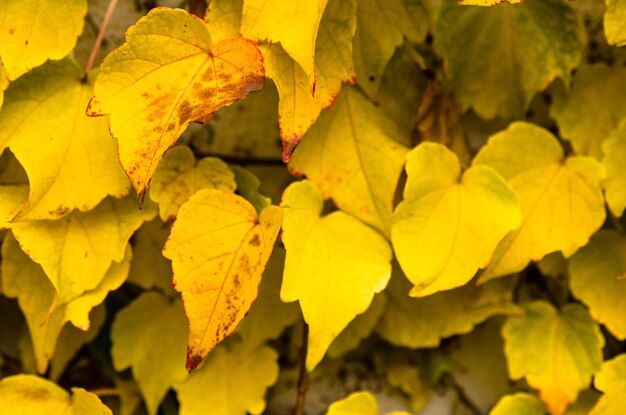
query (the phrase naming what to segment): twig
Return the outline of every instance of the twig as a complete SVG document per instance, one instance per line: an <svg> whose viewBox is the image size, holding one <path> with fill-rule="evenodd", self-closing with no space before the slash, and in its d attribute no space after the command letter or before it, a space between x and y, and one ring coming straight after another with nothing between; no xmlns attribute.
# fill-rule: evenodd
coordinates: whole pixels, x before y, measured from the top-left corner
<svg viewBox="0 0 626 415"><path fill-rule="evenodd" d="M300 352L300 370L297 387L297 397L296 402L295 415L303 415L305 414L304 410L306 401L306 396L309 385L309 379L306 367L306 362L308 343L308 330L309 332L308 324L304 322L302 338L303 343Z"/></svg>
<svg viewBox="0 0 626 415"><path fill-rule="evenodd" d="M110 0L109 4L106 11L105 16L102 23L92 50L85 67L85 75L87 76L93 67L94 63L103 41L105 33L109 24L114 11L117 4L119 0Z"/></svg>
<svg viewBox="0 0 626 415"><path fill-rule="evenodd" d="M453 389L457 395L459 402L463 404L472 414L479 415L483 415L483 412L478 408L476 404L472 402L470 398L466 394L462 387L458 384L456 380L452 375L448 373L445 377L445 383Z"/></svg>
<svg viewBox="0 0 626 415"><path fill-rule="evenodd" d="M93 16L89 13L88 12L85 19L88 25L96 36L100 31L100 29L98 25Z"/></svg>

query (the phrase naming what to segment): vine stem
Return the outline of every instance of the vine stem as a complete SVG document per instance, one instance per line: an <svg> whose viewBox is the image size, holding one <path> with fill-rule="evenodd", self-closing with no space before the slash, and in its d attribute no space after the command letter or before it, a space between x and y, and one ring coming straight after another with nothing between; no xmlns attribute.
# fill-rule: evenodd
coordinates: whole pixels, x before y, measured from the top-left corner
<svg viewBox="0 0 626 415"><path fill-rule="evenodd" d="M304 410L306 401L306 397L309 385L309 378L306 366L306 361L308 345L308 335L309 329L308 324L304 322L302 337L303 343L300 352L300 370L297 387L297 393L295 415L303 415L305 414Z"/></svg>
<svg viewBox="0 0 626 415"><path fill-rule="evenodd" d="M111 20L111 18L119 0L110 0L109 4L106 11L105 16L101 25L96 40L92 49L84 70L86 77L93 67L95 60L100 49L108 26Z"/></svg>

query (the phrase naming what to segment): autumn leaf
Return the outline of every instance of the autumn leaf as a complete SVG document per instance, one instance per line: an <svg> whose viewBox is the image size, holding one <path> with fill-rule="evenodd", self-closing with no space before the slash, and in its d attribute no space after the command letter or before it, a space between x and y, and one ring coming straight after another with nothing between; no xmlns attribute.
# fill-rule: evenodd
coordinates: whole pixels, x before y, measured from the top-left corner
<svg viewBox="0 0 626 415"><path fill-rule="evenodd" d="M0 54L9 80L15 80L30 70L42 64L49 59L58 60L64 58L74 48L77 38L83 30L84 18L87 11L87 2L83 0L3 0L0 10Z"/></svg>
<svg viewBox="0 0 626 415"><path fill-rule="evenodd" d="M180 415L214 414L245 415L249 413L255 415L263 413L265 406L264 396L267 388L275 383L279 373L278 355L273 349L264 345L254 350L245 349L242 344L238 343L229 348L221 345L212 352L201 367L193 373L181 384L175 386L180 404Z"/></svg>
<svg viewBox="0 0 626 415"><path fill-rule="evenodd" d="M214 157L207 157L197 161L191 149L186 146L176 146L167 151L156 171L150 189L149 196L154 202L158 203L160 216L164 222L175 218L181 205L185 203L196 191L205 188L213 188L233 192L236 187L234 174L222 160Z"/></svg>
<svg viewBox="0 0 626 415"><path fill-rule="evenodd" d="M4 97L4 92L2 91L6 90L9 84L9 80L7 76L1 59L0 60L0 109L2 108Z"/></svg>
<svg viewBox="0 0 626 415"><path fill-rule="evenodd" d="M29 186L25 184L19 184L17 185L0 185L0 229L6 229L12 227L12 221L26 203L27 203L29 191Z"/></svg>
<svg viewBox="0 0 626 415"><path fill-rule="evenodd" d="M518 227L521 219L517 197L497 172L484 166L474 165L461 174L461 168L457 156L441 144L426 142L421 144L408 154L406 168L408 177L404 192L404 200L395 210L392 221L391 238L398 261L409 280L415 285L411 292L412 296L424 296L464 285L473 277L477 270L487 265L498 243L510 231Z"/></svg>
<svg viewBox="0 0 626 415"><path fill-rule="evenodd" d="M391 270L391 251L389 245L381 235L352 216L340 211L321 216L323 201L321 192L313 182L305 180L291 185L285 190L281 204L285 212L282 237L287 254L280 299L286 302L299 300L304 317L309 326L308 353L306 359L306 367L310 371L321 361L332 341L357 315L366 311L376 293L381 292L387 284ZM353 248L359 246L358 251Z"/></svg>
<svg viewBox="0 0 626 415"><path fill-rule="evenodd" d="M376 399L370 392L364 391L359 392L355 392L343 399L333 402L329 407L326 415L380 415L378 404Z"/></svg>
<svg viewBox="0 0 626 415"><path fill-rule="evenodd" d="M91 92L93 78L84 83L84 73L72 59L65 59L58 62L50 62L30 72L14 82L6 94L5 102L0 115L0 149L8 145L27 173L30 185L29 201L19 214L19 220L56 219L75 209L87 211L93 208L107 196L122 197L129 193L130 185L116 159L115 142L109 137L104 119L91 119L83 113Z"/></svg>
<svg viewBox="0 0 626 415"><path fill-rule="evenodd" d="M550 132L532 124L517 122L512 124L505 130L490 137L487 143L474 158L473 164L490 166L503 176L519 197L522 214L522 224L518 229L508 234L497 248L488 267L481 276L482 282L504 275L520 271L526 267L530 261L537 261L553 251L561 251L565 257L571 256L577 249L586 244L590 237L604 222L605 210L600 181L603 173L601 165L592 157L576 156L565 157L560 143Z"/></svg>
<svg viewBox="0 0 626 415"><path fill-rule="evenodd" d="M103 302L107 294L121 286L128 274L131 252L128 247L121 262L113 263L104 276L101 282L93 289L88 291L66 303L60 304L56 291L40 266L23 253L13 235L9 234L3 239L2 250L3 260L1 264L2 280L2 292L8 297L18 299L19 305L26 319L30 333L38 372L44 374L56 348L57 340L66 322L70 322L76 327L84 331L90 328L90 311L96 306Z"/></svg>
<svg viewBox="0 0 626 415"><path fill-rule="evenodd" d="M588 306L590 314L596 321L605 325L609 332L619 340L626 340L626 322L623 317L626 312L626 303L622 300L626 295L626 246L626 240L613 231L609 230L602 230L593 236L587 245L582 248L570 259L569 264L570 285L572 294Z"/></svg>
<svg viewBox="0 0 626 415"><path fill-rule="evenodd" d="M260 193L259 188L261 183L257 177L250 171L239 166L233 165L231 169L235 176L237 189L237 193L253 205L259 213L272 204L271 198L267 197Z"/></svg>
<svg viewBox="0 0 626 415"><path fill-rule="evenodd" d="M97 396L80 388L72 388L73 395L70 397L68 393L51 381L36 376L19 374L3 378L0 382L0 408L3 408L3 415L50 415L54 414L73 415L89 414L94 415L112 415L111 411L101 402Z"/></svg>
<svg viewBox="0 0 626 415"><path fill-rule="evenodd" d="M528 0L518 5L502 4L497 7L462 7L454 0L441 1L441 6L434 33L436 47L443 56L454 94L463 109L473 108L477 114L484 118L504 117L511 118L522 116L534 95L545 88L558 76L568 82L570 71L578 65L582 57L585 36L582 20L570 4L562 0Z"/></svg>
<svg viewBox="0 0 626 415"><path fill-rule="evenodd" d="M243 0L213 0L209 2L204 19L208 27L213 41L218 42L222 40L235 38L240 35L243 5Z"/></svg>
<svg viewBox="0 0 626 415"><path fill-rule="evenodd" d="M353 55L356 74L358 84L370 98L376 98L381 81L382 76L397 47L403 43L405 37L415 43L421 43L427 35L429 28L429 16L428 5L423 0L357 0L357 21L356 30L353 41Z"/></svg>
<svg viewBox="0 0 626 415"><path fill-rule="evenodd" d="M573 86L569 92L561 90L554 94L554 101L550 108L550 115L556 120L561 136L570 141L576 152L581 155L589 155L600 159L602 155L602 145L604 141L626 115L626 68L618 66L609 67L603 64L584 65L577 71L573 81Z"/></svg>
<svg viewBox="0 0 626 415"><path fill-rule="evenodd" d="M626 45L626 27L624 23L626 20L626 0L605 0L606 6L606 12L604 16L604 27L607 40L609 44L620 46Z"/></svg>
<svg viewBox="0 0 626 415"><path fill-rule="evenodd" d="M576 304L568 304L558 310L544 301L536 301L525 306L526 316L510 318L503 327L502 331L505 342L505 350L511 379L516 380L525 377L530 386L539 390L541 400L547 405L552 415L562 415L570 403L576 400L578 393L589 385L592 375L600 369L604 340L598 327L583 307Z"/></svg>
<svg viewBox="0 0 626 415"><path fill-rule="evenodd" d="M393 345L415 349L438 346L443 338L471 332L475 326L495 315L518 315L521 309L513 303L514 280L505 280L482 286L477 286L471 283L467 285L450 291L439 293L422 298L413 298L409 296L410 285L403 276L395 273L386 292L388 299L387 305L376 330L381 337Z"/></svg>
<svg viewBox="0 0 626 415"><path fill-rule="evenodd" d="M606 177L603 183L603 187L605 190L605 196L606 202L613 214L618 217L621 217L626 207L626 173L623 167L626 162L626 121L622 121L618 128L614 129L603 144L603 151L604 155L603 162L606 172Z"/></svg>
<svg viewBox="0 0 626 415"><path fill-rule="evenodd" d="M12 230L23 251L42 267L57 292L60 303L65 303L98 286L113 262L119 262L123 260L128 241L133 233L143 222L152 218L157 214L154 206L146 205L142 211L138 209L135 201L130 198L120 200L107 198L92 210L88 212L74 212L56 221L37 221L21 222L13 225Z"/></svg>
<svg viewBox="0 0 626 415"><path fill-rule="evenodd" d="M160 403L171 386L183 381L187 375L184 367L187 333L183 308L181 303L156 292L146 292L117 314L111 329L111 339L113 343L111 352L115 369L120 372L130 367L146 402L149 414L156 414Z"/></svg>
<svg viewBox="0 0 626 415"><path fill-rule="evenodd" d="M126 31L126 42L107 57L101 65L102 71L95 83L93 95L86 112L91 116L111 114L111 132L118 140L118 155L121 163L141 199L165 151L172 146L191 121L206 122L215 111L234 102L263 87L265 77L261 55L253 43L243 38L229 39L213 44L207 26L202 20L179 9L156 8Z"/></svg>
<svg viewBox="0 0 626 415"><path fill-rule="evenodd" d="M272 43L280 43L289 56L302 68L307 76L311 91L315 91L315 62L316 42L318 35L318 31L323 14L329 0L311 0L303 2L286 2L282 0L244 0L241 33L246 37L259 41L266 40Z"/></svg>
<svg viewBox="0 0 626 415"><path fill-rule="evenodd" d="M181 292L189 325L189 334L186 365L189 370L196 368L210 351L225 338L233 333L250 308L257 295L262 272L271 253L282 219L282 212L277 206L269 206L259 214L252 205L240 196L216 189L204 189L194 194L181 208L163 252L164 256L172 260L175 289Z"/></svg>
<svg viewBox="0 0 626 415"><path fill-rule="evenodd" d="M620 354L612 359L603 362L602 367L595 377L594 384L596 388L604 393L592 410L588 415L619 415L626 401L626 364L626 354Z"/></svg>
<svg viewBox="0 0 626 415"><path fill-rule="evenodd" d="M319 186L325 199L331 197L339 208L372 225L385 234L389 233L395 192L408 149L395 141L399 133L394 123L387 118L382 112L354 88L344 88L332 108L324 112L315 125L310 128L289 163L289 169L293 174L300 175L304 174Z"/></svg>
<svg viewBox="0 0 626 415"><path fill-rule="evenodd" d="M489 413L489 415L508 415L513 414L536 415L543 415L546 413L546 409L542 402L534 395L523 392L519 392L514 394L503 396Z"/></svg>

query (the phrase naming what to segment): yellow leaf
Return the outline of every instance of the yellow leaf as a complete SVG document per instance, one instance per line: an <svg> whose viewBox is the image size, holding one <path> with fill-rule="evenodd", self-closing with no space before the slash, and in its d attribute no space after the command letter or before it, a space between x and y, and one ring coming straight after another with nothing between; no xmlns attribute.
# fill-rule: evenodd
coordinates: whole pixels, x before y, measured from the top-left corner
<svg viewBox="0 0 626 415"><path fill-rule="evenodd" d="M618 217L621 217L626 207L626 171L624 168L626 161L626 119L620 123L618 128L614 129L603 144L603 154L604 152L603 164L606 170L606 177L603 183L603 187L605 191L606 202L613 214Z"/></svg>
<svg viewBox="0 0 626 415"><path fill-rule="evenodd" d="M503 2L507 2L513 4L521 3L521 2L525 0L458 0L458 3L462 5L488 6L493 6Z"/></svg>
<svg viewBox="0 0 626 415"><path fill-rule="evenodd" d="M14 80L35 67L39 66L49 59L58 60L63 58L74 48L77 38L82 32L84 21L84 17L87 11L87 1L83 0L3 0L0 6L0 54L9 79Z"/></svg>
<svg viewBox="0 0 626 415"><path fill-rule="evenodd" d="M184 380L188 374L184 369L187 331L183 307L179 300L171 300L158 292L146 292L117 314L111 329L111 339L113 343L111 352L115 369L120 372L131 366L133 375L146 402L148 413L152 415L156 414L160 403L170 387Z"/></svg>
<svg viewBox="0 0 626 415"><path fill-rule="evenodd" d="M189 146L176 146L168 151L156 170L149 193L151 199L159 204L159 211L161 219L165 221L173 219L182 205L197 191L204 188L212 188L234 192L236 186L234 174L222 160L214 157L207 157L197 161Z"/></svg>
<svg viewBox="0 0 626 415"><path fill-rule="evenodd" d="M130 185L116 159L115 141L110 138L104 119L91 119L83 113L91 93L92 83L83 81L84 73L74 61L66 59L58 62L50 62L32 71L15 82L7 92L4 106L0 114L0 148L8 145L27 173L30 184L29 202L20 213L19 218L25 220L56 219L75 209L88 212L108 195L121 197L129 193Z"/></svg>
<svg viewBox="0 0 626 415"><path fill-rule="evenodd" d="M3 260L1 264L2 280L2 291L8 297L17 298L20 308L25 316L31 336L38 372L44 373L57 345L57 339L66 322L70 322L79 329L85 331L90 328L90 321L89 314L92 308L103 302L107 294L121 286L128 274L131 252L127 247L123 260L112 264L99 284L93 289L88 291L66 303L60 303L57 293L40 266L34 262L23 253L14 237L9 233L4 239L2 246L2 252Z"/></svg>
<svg viewBox="0 0 626 415"><path fill-rule="evenodd" d="M437 347L442 339L455 335L471 332L475 326L492 316L500 314L511 315L519 313L519 308L513 302L514 280L499 281L483 286L469 284L451 291L439 293L422 298L413 298L408 295L410 285L402 276L394 273L386 293L388 297L387 305L377 327L378 334L388 342L396 346L414 348Z"/></svg>
<svg viewBox="0 0 626 415"><path fill-rule="evenodd" d="M326 415L380 415L378 404L376 398L369 392L363 391L361 392L354 392L345 398L332 403L329 407Z"/></svg>
<svg viewBox="0 0 626 415"><path fill-rule="evenodd" d="M605 0L606 6L606 12L604 16L604 27L607 40L609 44L620 46L626 46L626 25L623 23L626 22L626 0Z"/></svg>
<svg viewBox="0 0 626 415"><path fill-rule="evenodd" d="M28 198L29 189L28 185L17 184L19 185L0 185L0 229L11 228L13 219L27 202Z"/></svg>
<svg viewBox="0 0 626 415"><path fill-rule="evenodd" d="M526 267L531 260L536 261L555 251L561 251L565 257L569 257L580 247L586 244L590 236L603 224L605 217L605 208L600 183L603 173L601 165L590 157L576 156L564 157L562 148L557 139L545 129L528 123L517 122L512 124L505 130L490 137L488 142L474 158L473 165L486 165L493 168L504 177L519 197L522 214L522 224L518 229L508 234L497 248L488 267L480 278L482 282L504 275L520 271Z"/></svg>
<svg viewBox="0 0 626 415"><path fill-rule="evenodd" d="M602 348L605 342L600 330L583 307L577 304L567 304L558 311L546 301L536 301L525 306L526 314L519 318L510 318L503 327L502 331L505 342L505 350L511 379L516 380L525 377L530 386L539 390L540 398L548 407L552 415L560 415L564 413L568 405L576 400L578 393L589 385L593 374L599 370L602 359Z"/></svg>
<svg viewBox="0 0 626 415"><path fill-rule="evenodd" d="M272 204L272 199L261 194L259 190L260 184L260 180L250 171L239 166L234 165L230 167L234 173L237 185L237 193L253 205L258 212L262 212L266 208Z"/></svg>
<svg viewBox="0 0 626 415"><path fill-rule="evenodd" d="M461 169L457 156L441 144L424 142L408 154L406 168L408 177L404 192L404 201L398 205L394 213L391 234L395 253L402 268L408 278L415 286L411 292L411 296L424 296L464 285L472 278L478 269L486 266L498 243L510 231L518 227L521 219L517 197L500 176L492 168L474 165L461 175Z"/></svg>
<svg viewBox="0 0 626 415"><path fill-rule="evenodd" d="M264 56L267 74L275 83L279 94L279 121L283 160L288 161L301 138L307 130L317 119L322 109L330 107L339 93L342 82L353 83L355 75L354 66L352 62L352 49L351 42L355 29L355 0L330 0L319 28L319 33L316 52L316 86L313 94L310 89L309 79L304 71L285 51L281 45L272 45L260 47Z"/></svg>
<svg viewBox="0 0 626 415"><path fill-rule="evenodd" d="M184 383L175 386L181 406L180 415L214 414L245 415L249 413L255 415L263 413L265 406L264 396L267 388L275 383L278 377L279 368L278 363L278 354L268 346L262 346L254 350L245 349L241 344L236 344L232 347L227 348L221 345L210 354L202 366L188 377Z"/></svg>
<svg viewBox="0 0 626 415"><path fill-rule="evenodd" d="M179 9L156 8L126 31L126 42L107 57L102 64L102 71L96 82L93 95L86 112L92 116L111 114L111 132L118 140L118 152L120 161L141 199L165 151L172 146L191 121L206 122L215 111L240 99L252 92L262 88L265 78L261 54L251 41L241 38L224 40L213 44L207 26L202 20Z"/></svg>
<svg viewBox="0 0 626 415"><path fill-rule="evenodd" d="M396 188L405 160L407 149L395 141L399 133L393 122L354 88L344 88L332 108L326 111L310 129L295 152L288 168L293 174L300 175L304 174L319 186L325 198L331 198L339 208L374 226L385 234L389 234L393 204Z"/></svg>
<svg viewBox="0 0 626 415"><path fill-rule="evenodd" d="M213 42L218 42L225 39L230 39L238 37L240 33L243 4L243 0L213 0L209 2L204 19L208 27Z"/></svg>
<svg viewBox="0 0 626 415"><path fill-rule="evenodd" d="M172 260L175 289L181 292L190 329L189 334L186 365L189 370L196 368L207 354L221 341L234 332L257 296L261 275L272 250L282 219L282 212L277 206L269 206L258 215L254 207L240 196L216 189L203 189L192 196L181 208L163 252L164 256Z"/></svg>
<svg viewBox="0 0 626 415"><path fill-rule="evenodd" d="M34 375L16 375L3 378L0 382L0 405L3 415L55 415L59 414L68 415L112 415L111 411L101 402L97 396L80 388L72 388L73 395L71 398L68 393L52 382Z"/></svg>
<svg viewBox="0 0 626 415"><path fill-rule="evenodd" d="M107 198L92 210L88 212L74 212L56 221L37 221L21 222L13 225L12 230L22 249L36 262L41 265L51 283L56 288L60 303L65 303L98 286L113 262L123 261L128 240L135 230L145 221L153 218L156 213L154 206L147 205L140 212L135 201L130 198L120 200Z"/></svg>
<svg viewBox="0 0 626 415"><path fill-rule="evenodd" d="M626 354L621 354L616 357L603 363L599 373L596 376L594 380L594 386L599 390L604 392L603 396L599 399L597 403L588 415L621 415L626 404Z"/></svg>
<svg viewBox="0 0 626 415"><path fill-rule="evenodd" d="M243 7L243 17L241 27L241 31L244 36L257 40L266 40L272 43L280 43L289 56L302 68L307 76L311 91L315 90L315 62L316 40L318 36L318 31L324 10L329 0L311 0L300 2L293 2L281 0L245 0Z"/></svg>
<svg viewBox="0 0 626 415"><path fill-rule="evenodd" d="M4 95L3 91L6 90L9 84L9 80L7 76L1 59L0 60L0 109L2 108Z"/></svg>
<svg viewBox="0 0 626 415"><path fill-rule="evenodd" d="M334 338L358 315L366 311L376 293L381 292L387 284L391 270L391 250L386 240L377 232L355 218L340 211L322 217L323 200L321 192L312 182L305 180L291 185L285 190L281 204L285 212L282 237L287 253L281 299L287 302L299 300L305 320L309 326L309 339L306 365L309 372L320 362Z"/></svg>
<svg viewBox="0 0 626 415"><path fill-rule="evenodd" d="M620 340L626 339L626 304L623 300L626 296L626 240L613 231L603 230L594 235L586 246L582 248L570 259L569 264L570 285L572 294L588 306L590 314L598 322L604 324L610 333Z"/></svg>
<svg viewBox="0 0 626 415"><path fill-rule="evenodd" d="M503 396L489 413L491 415L511 415L515 414L524 415L543 415L546 413L546 409L542 402L534 395L527 393L519 392L514 394Z"/></svg>

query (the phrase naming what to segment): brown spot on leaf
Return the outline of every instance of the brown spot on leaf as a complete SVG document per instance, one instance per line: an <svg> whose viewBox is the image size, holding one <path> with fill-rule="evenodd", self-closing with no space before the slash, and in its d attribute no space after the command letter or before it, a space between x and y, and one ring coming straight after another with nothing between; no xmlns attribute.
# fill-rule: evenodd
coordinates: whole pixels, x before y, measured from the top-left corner
<svg viewBox="0 0 626 415"><path fill-rule="evenodd" d="M56 208L56 209L49 211L49 214L53 216L62 216L66 214L70 211L70 208L61 205Z"/></svg>
<svg viewBox="0 0 626 415"><path fill-rule="evenodd" d="M187 352L186 369L190 372L197 368L199 366L203 359L200 355L194 354L194 352L189 348L188 347Z"/></svg>
<svg viewBox="0 0 626 415"><path fill-rule="evenodd" d="M174 129L175 128L175 124L173 123L171 123L167 125L166 130L168 132Z"/></svg>
<svg viewBox="0 0 626 415"><path fill-rule="evenodd" d="M188 101L182 101L178 109L178 115L180 119L180 124L183 124L191 117L192 111L191 107Z"/></svg>
<svg viewBox="0 0 626 415"><path fill-rule="evenodd" d="M260 239L258 234L255 234L250 241L250 245L257 247L260 245Z"/></svg>
<svg viewBox="0 0 626 415"><path fill-rule="evenodd" d="M14 28L10 28L8 31L10 35L13 35L15 33L15 29Z"/></svg>

